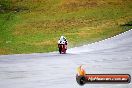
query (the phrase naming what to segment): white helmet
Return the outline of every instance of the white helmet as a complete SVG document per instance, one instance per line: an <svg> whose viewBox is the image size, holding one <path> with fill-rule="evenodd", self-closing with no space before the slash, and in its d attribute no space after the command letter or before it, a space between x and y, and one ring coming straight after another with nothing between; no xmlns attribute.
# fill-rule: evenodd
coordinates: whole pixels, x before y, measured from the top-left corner
<svg viewBox="0 0 132 88"><path fill-rule="evenodd" d="M66 38L63 36L61 36L60 39L62 41L64 41Z"/></svg>
<svg viewBox="0 0 132 88"><path fill-rule="evenodd" d="M66 37L62 36L59 38L62 39Z"/></svg>

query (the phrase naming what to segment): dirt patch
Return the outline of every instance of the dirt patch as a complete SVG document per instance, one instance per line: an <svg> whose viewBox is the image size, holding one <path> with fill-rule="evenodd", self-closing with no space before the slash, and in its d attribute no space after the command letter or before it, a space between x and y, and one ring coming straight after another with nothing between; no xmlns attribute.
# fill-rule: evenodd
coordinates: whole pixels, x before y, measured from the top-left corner
<svg viewBox="0 0 132 88"><path fill-rule="evenodd" d="M60 8L61 8L63 12L63 10L72 11L77 10L81 8L88 8L97 7L98 6L98 2L97 1L89 0L66 0L62 1L59 7Z"/></svg>
<svg viewBox="0 0 132 88"><path fill-rule="evenodd" d="M59 31L61 32L64 31L68 31L66 32L71 31L68 29L72 27L83 26L81 27L85 26L89 26L87 25L92 21L88 19L76 19L72 18L74 19L65 20L51 21L47 21L49 20L45 21L31 22L27 24L23 24L23 25L21 24L16 26L13 34L18 35L28 34L32 33L34 34L39 32L50 33L55 33ZM63 29L65 30L62 30Z"/></svg>
<svg viewBox="0 0 132 88"><path fill-rule="evenodd" d="M7 49L0 48L0 54L4 55L5 54L9 53L9 50Z"/></svg>
<svg viewBox="0 0 132 88"><path fill-rule="evenodd" d="M36 46L41 46L54 45L56 41L56 43L57 43L55 38L51 39L53 40L48 40L38 41L30 43L28 42L23 42L27 45Z"/></svg>
<svg viewBox="0 0 132 88"><path fill-rule="evenodd" d="M62 11L74 11L78 10L82 8L87 8L85 9L97 7L101 6L102 8L102 6L113 5L117 6L120 5L124 5L126 1L128 1L131 1L129 0L123 1L125 0L63 0L59 6L60 9L61 7Z"/></svg>

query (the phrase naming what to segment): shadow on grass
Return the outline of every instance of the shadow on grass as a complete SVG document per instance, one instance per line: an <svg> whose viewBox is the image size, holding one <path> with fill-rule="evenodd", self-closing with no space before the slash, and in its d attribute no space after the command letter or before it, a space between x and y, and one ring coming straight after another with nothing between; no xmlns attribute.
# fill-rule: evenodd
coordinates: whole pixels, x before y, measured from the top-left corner
<svg viewBox="0 0 132 88"><path fill-rule="evenodd" d="M14 6L14 4L9 0L10 1L6 0L0 0L0 13L4 13L15 12L20 12L26 10L28 10L28 8L19 6Z"/></svg>
<svg viewBox="0 0 132 88"><path fill-rule="evenodd" d="M123 29L128 30L132 29L132 21L130 21L122 25L120 25Z"/></svg>

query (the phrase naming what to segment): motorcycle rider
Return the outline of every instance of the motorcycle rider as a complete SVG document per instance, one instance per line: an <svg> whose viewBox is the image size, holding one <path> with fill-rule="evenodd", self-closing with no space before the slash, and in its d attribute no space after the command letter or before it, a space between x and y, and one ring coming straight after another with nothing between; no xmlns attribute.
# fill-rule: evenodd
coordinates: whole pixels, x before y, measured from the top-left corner
<svg viewBox="0 0 132 88"><path fill-rule="evenodd" d="M67 43L68 43L66 38L63 36L62 35L58 41L58 46L60 54L63 52L64 53L66 53L67 47ZM63 47L63 48L62 49L62 47Z"/></svg>
<svg viewBox="0 0 132 88"><path fill-rule="evenodd" d="M68 42L67 39L63 36L62 35L58 41L58 44L66 44L66 46Z"/></svg>

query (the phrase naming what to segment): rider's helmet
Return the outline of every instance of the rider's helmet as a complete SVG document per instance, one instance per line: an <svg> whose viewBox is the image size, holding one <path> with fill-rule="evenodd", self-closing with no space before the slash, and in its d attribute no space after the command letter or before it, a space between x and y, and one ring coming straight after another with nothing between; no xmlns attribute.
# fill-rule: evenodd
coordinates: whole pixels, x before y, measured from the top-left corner
<svg viewBox="0 0 132 88"><path fill-rule="evenodd" d="M67 39L63 36L61 36L60 39L60 41L65 41Z"/></svg>

